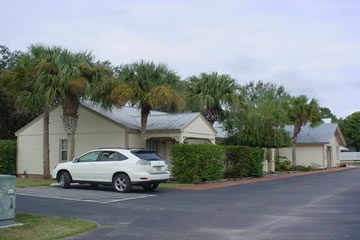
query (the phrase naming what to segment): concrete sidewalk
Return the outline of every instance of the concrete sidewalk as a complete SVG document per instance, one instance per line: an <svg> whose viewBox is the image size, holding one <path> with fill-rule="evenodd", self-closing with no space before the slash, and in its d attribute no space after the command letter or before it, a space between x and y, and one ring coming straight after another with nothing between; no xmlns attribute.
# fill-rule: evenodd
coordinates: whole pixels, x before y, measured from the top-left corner
<svg viewBox="0 0 360 240"><path fill-rule="evenodd" d="M323 170L319 170L304 172L289 172L277 174L273 174L265 175L264 177L256 178L250 178L235 180L227 180L218 182L204 183L191 185L189 186L177 187L177 189L192 190L206 190L215 188L219 188L232 186L244 184L254 183L268 181L272 180L288 178L293 177L313 174L328 173L333 172L344 171L354 169L356 169L356 167L343 167L339 168L332 168Z"/></svg>

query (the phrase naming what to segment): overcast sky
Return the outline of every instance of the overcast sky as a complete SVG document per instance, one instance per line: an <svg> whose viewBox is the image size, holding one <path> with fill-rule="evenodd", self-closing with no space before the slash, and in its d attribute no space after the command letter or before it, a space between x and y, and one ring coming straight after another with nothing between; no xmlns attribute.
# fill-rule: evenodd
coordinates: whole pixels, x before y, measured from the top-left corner
<svg viewBox="0 0 360 240"><path fill-rule="evenodd" d="M134 62L142 59L165 63L184 78L204 72L216 71L223 74L229 74L241 84L259 80L283 85L287 91L293 95L305 94L309 97L318 99L321 106L330 108L337 117L345 117L360 109L360 0L235 0L207 1L185 0L181 1L149 0L145 1L125 0L0 0L1 14L0 44L8 46L12 50L20 50L25 51L30 44L39 43L50 45L59 45L75 51L91 50L98 60L109 60L115 65Z"/></svg>

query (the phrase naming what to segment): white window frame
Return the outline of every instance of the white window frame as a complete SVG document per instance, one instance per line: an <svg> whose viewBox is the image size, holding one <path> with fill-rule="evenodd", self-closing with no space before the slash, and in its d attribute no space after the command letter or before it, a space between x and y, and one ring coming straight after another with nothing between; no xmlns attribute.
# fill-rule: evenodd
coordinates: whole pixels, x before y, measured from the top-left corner
<svg viewBox="0 0 360 240"><path fill-rule="evenodd" d="M68 161L68 140L66 139L60 139L59 142L59 161L62 162ZM65 151L65 155L66 157L67 158L63 159L64 153ZM66 150L65 148L66 145Z"/></svg>
<svg viewBox="0 0 360 240"><path fill-rule="evenodd" d="M159 146L160 142L159 139L148 139L146 142L146 149L153 151L159 152Z"/></svg>

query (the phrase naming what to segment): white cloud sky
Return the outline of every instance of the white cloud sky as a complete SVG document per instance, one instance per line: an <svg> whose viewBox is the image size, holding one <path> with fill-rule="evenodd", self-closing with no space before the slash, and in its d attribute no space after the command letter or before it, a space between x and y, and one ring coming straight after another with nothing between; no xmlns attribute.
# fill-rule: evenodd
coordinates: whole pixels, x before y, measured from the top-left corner
<svg viewBox="0 0 360 240"><path fill-rule="evenodd" d="M154 1L78 0L74 1L68 0L14 0L1 2L2 11L0 18L2 25L0 43L14 50L25 50L31 43L42 43L50 45L59 45L74 50L91 50L99 60L109 60L116 65L133 62L142 59L165 62L184 78L203 72L215 71L232 75L241 85L253 80L261 80L282 85L292 94L305 94L309 97L316 97L322 106L330 108L337 117L345 117L355 111L360 111L360 73L360 2L356 0L252 0L190 1L192 0Z"/></svg>

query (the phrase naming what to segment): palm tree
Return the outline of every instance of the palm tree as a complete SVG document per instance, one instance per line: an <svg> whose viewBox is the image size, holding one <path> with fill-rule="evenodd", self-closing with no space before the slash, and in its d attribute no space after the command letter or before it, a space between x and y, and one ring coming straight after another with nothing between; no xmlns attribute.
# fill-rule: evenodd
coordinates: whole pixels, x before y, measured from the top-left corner
<svg viewBox="0 0 360 240"><path fill-rule="evenodd" d="M229 76L224 74L220 75L215 72L209 73L211 74L202 73L198 76L191 76L188 80L188 88L189 96L187 105L191 110L196 111L201 111L205 118L212 124L216 121L220 120L224 111L223 108L233 103L238 100L238 92L239 88L236 83L234 79Z"/></svg>
<svg viewBox="0 0 360 240"><path fill-rule="evenodd" d="M174 106L174 108L179 110L184 107L184 103L183 96L178 92L176 88L179 78L174 71L170 70L167 65L161 63L156 65L155 63L142 60L131 64L124 65L120 67L119 81L117 87L111 92L111 99L115 104L115 105L120 107L129 101L131 105L139 107L141 114L141 141L140 146L144 149L146 146L146 130L148 117L152 109L163 108L170 106Z"/></svg>
<svg viewBox="0 0 360 240"><path fill-rule="evenodd" d="M321 123L321 119L320 108L318 102L313 98L309 103L307 96L303 95L298 96L290 98L289 111L289 115L290 119L294 124L294 128L291 143L292 141L292 165L296 167L296 149L297 137L301 130L302 126L310 122L312 127L313 127Z"/></svg>
<svg viewBox="0 0 360 240"><path fill-rule="evenodd" d="M83 52L73 53L59 47L48 47L41 45L31 45L28 52L20 58L12 72L14 81L11 81L12 88L18 92L18 99L25 107L35 110L42 111L44 120L43 138L43 174L45 178L50 177L49 156L49 110L57 104L61 104L63 109L63 117L64 128L68 136L68 141L70 146L69 157L74 158L74 136L77 128L78 110L81 98L89 95L91 83L98 81L103 76L101 71L105 68L100 64L93 64L93 57L91 53Z"/></svg>
<svg viewBox="0 0 360 240"><path fill-rule="evenodd" d="M62 118L65 131L67 133L69 146L70 146L69 159L74 158L75 148L75 144L74 137L76 132L79 114L78 113L81 98L87 98L91 93L92 95L93 87L102 79L113 72L107 70L105 66L99 63L94 65L94 58L92 54L88 52L80 52L74 53L64 50L60 55L57 62L57 66L59 70L59 81L64 91L64 95L61 96L60 100L63 110L63 114Z"/></svg>
<svg viewBox="0 0 360 240"><path fill-rule="evenodd" d="M46 179L50 177L49 150L49 109L56 104L59 98L63 93L63 89L59 88L59 84L57 80L58 70L55 64L55 62L62 49L58 47L48 47L41 45L31 45L26 53L19 58L14 68L11 72L12 77L10 82L8 83L9 89L17 95L17 101L24 106L35 111L43 111L43 175Z"/></svg>

